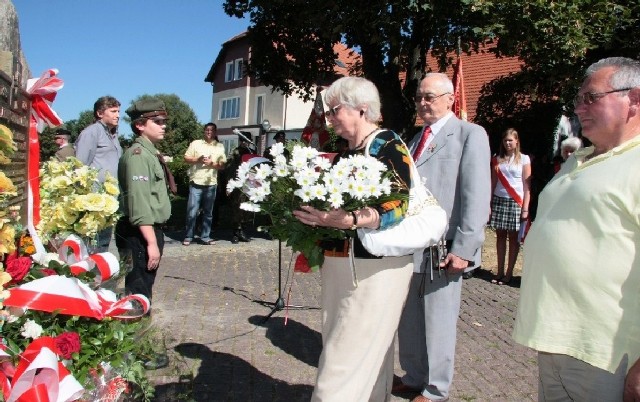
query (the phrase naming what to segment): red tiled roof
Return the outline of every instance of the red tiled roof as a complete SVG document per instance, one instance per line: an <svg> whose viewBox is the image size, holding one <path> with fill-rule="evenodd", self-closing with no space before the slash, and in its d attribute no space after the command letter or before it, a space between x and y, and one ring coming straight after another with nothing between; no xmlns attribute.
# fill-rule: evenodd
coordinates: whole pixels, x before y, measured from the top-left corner
<svg viewBox="0 0 640 402"><path fill-rule="evenodd" d="M476 111L481 89L483 85L497 78L508 75L510 73L520 71L523 62L516 57L510 57L498 58L488 50L497 46L493 43L487 43L479 48L479 53L461 54L464 85L465 89L468 118L469 121L473 121L476 115ZM431 71L439 71L436 60L432 57L428 57L427 63ZM453 75L453 66L449 66L445 72L451 79Z"/></svg>

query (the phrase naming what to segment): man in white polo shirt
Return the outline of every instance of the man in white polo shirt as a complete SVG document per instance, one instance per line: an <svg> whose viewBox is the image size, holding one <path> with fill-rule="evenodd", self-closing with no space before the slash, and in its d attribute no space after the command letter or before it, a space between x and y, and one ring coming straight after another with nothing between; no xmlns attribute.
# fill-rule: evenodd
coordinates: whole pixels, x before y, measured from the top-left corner
<svg viewBox="0 0 640 402"><path fill-rule="evenodd" d="M537 215L525 242L523 274L520 300L513 336L516 341L538 351L539 401L640 401L640 253L640 123L640 62L628 58L612 57L593 64L586 70L586 77L575 99L575 112L581 123L583 135L594 145L578 150L568 158L559 171L540 194Z"/></svg>

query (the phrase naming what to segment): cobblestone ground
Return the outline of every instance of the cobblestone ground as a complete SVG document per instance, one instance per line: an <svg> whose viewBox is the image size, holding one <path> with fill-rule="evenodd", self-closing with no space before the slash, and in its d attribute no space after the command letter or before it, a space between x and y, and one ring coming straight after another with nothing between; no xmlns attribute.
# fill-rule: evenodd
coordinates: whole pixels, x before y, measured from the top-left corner
<svg viewBox="0 0 640 402"><path fill-rule="evenodd" d="M276 311L265 321L278 296L278 242L257 238L250 242L233 245L223 237L215 246L193 244L187 248L181 245L179 236L170 233L154 291L153 312L154 326L162 337L172 362L169 367L149 373L156 386L156 401L308 401L312 392L321 345L319 298L320 274L292 274L290 250L282 248L282 288L290 308ZM537 369L534 352L514 343L510 336L519 293L519 281L509 286L491 285L489 271L477 270L480 274L464 282L461 314L459 319L455 377L450 401L533 401L537 399ZM413 395L393 395L392 401L409 401ZM402 373L396 361L396 373Z"/></svg>

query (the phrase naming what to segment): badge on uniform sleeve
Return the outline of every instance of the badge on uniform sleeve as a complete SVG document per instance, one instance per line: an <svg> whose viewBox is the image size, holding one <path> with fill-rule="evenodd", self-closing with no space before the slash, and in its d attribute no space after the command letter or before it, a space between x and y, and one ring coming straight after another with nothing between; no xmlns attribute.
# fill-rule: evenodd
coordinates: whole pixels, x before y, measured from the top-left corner
<svg viewBox="0 0 640 402"><path fill-rule="evenodd" d="M132 176L132 180L135 181L149 181L149 177L148 176L144 176L140 175L141 176Z"/></svg>

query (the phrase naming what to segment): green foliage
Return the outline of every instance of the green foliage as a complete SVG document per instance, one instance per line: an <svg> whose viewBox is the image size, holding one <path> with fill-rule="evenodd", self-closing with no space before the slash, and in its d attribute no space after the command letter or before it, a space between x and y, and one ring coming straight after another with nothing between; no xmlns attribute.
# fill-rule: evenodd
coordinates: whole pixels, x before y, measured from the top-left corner
<svg viewBox="0 0 640 402"><path fill-rule="evenodd" d="M67 362L67 367L80 384L90 390L93 383L92 370L98 368L102 362L109 362L116 372L130 382L137 385L145 400L149 400L154 391L145 374L143 361L151 352L151 346L152 340L141 334L147 325L147 319L135 321L123 321L106 318L100 320L84 317L63 315L32 310L28 310L10 324L4 324L2 328L2 335L8 347L8 353L16 355L30 344L32 340L21 335L22 327L27 320L33 320L43 328L42 336L50 336L55 337L66 332L74 332L79 335L81 342L80 352L75 352Z"/></svg>
<svg viewBox="0 0 640 402"><path fill-rule="evenodd" d="M188 104L183 101L175 94L158 94L150 95L146 94L138 97L131 102L131 104L140 100L152 98L159 98L164 102L167 110L168 118L165 138L156 146L162 153L168 156L182 158L190 142L195 139L202 138L203 129L203 125L199 123L194 112ZM130 123L130 120L126 115L124 120Z"/></svg>
<svg viewBox="0 0 640 402"><path fill-rule="evenodd" d="M514 0L506 2L497 0L410 0L406 1L362 0L324 1L304 0L293 2L266 0L225 0L224 7L226 14L237 17L250 16L249 36L252 47L252 58L248 71L264 83L287 93L311 94L315 84L325 84L334 79L331 72L336 60L332 43L341 42L358 51L362 58L360 63L352 68L351 74L365 76L377 85L382 97L383 126L393 129L407 138L414 134L415 106L411 98L427 68L426 56L429 51L437 58L441 70L452 63L459 38L462 52L477 52L479 43L489 39L496 40L496 56L519 56L524 62L523 73L486 86L476 122L488 125L491 132L496 128L513 124L521 132L527 123L537 150L548 146L547 135L559 117L561 106L570 104L581 80L581 72L590 64L603 57L614 56L640 57L640 3L636 0L594 0L576 1ZM491 108L501 111L493 116ZM400 80L401 72L406 79Z"/></svg>
<svg viewBox="0 0 640 402"><path fill-rule="evenodd" d="M470 10L461 0L414 0L407 2L390 2L386 0L303 1L287 2L268 0L227 0L224 4L226 14L237 17L249 14L251 21L249 36L252 47L252 58L247 70L262 82L288 94L295 93L312 96L316 84L328 84L336 78L333 72L336 62L333 44L341 41L351 48L359 50L362 62L352 67L351 75L364 75L376 84L381 94L384 126L406 135L412 130L415 117L415 105L411 99L419 81L427 70L426 57L428 50L433 50L443 66L450 64L450 51L457 49L457 37L461 38L465 50L474 49L482 37L472 28L488 17ZM400 72L406 72L404 84L400 80Z"/></svg>
<svg viewBox="0 0 640 402"><path fill-rule="evenodd" d="M49 128L47 126L39 136L40 150L40 161L47 161L53 157L58 149L58 147L55 143L54 135L55 133L55 129Z"/></svg>
<svg viewBox="0 0 640 402"><path fill-rule="evenodd" d="M517 84L525 92L539 98L558 99L563 103L569 105L582 79L581 74L587 66L604 57L623 56L637 59L640 55L640 3L636 0L616 0L558 1L536 0L516 0L507 2L480 0L465 0L468 6L492 17L487 25L475 28L486 35L497 38L496 55L519 56L525 63L525 73Z"/></svg>
<svg viewBox="0 0 640 402"><path fill-rule="evenodd" d="M186 174L187 168L184 163L183 158L185 152L189 145L193 140L202 138L203 130L203 125L198 122L195 113L187 103L183 101L175 94L160 94L150 95L146 94L140 96L132 101L131 104L140 100L147 99L152 97L161 99L165 104L167 110L168 118L165 137L157 146L161 153L174 158L169 165L179 187L179 192L185 194L188 189L188 178ZM125 121L130 123L130 119L125 115Z"/></svg>
<svg viewBox="0 0 640 402"><path fill-rule="evenodd" d="M95 121L92 110L85 110L79 114L78 118L67 121L60 127L52 128L46 127L39 136L40 148L40 155L41 161L46 161L53 157L58 148L55 143L54 136L55 132L60 128L65 128L71 132L71 138L70 143L74 143L77 139L81 131Z"/></svg>
<svg viewBox="0 0 640 402"><path fill-rule="evenodd" d="M185 162L183 157L179 156L180 157L174 157L173 161L168 164L169 167L176 181L178 188L178 194L184 195L188 196L189 188L189 178L188 171L191 165L190 165Z"/></svg>

